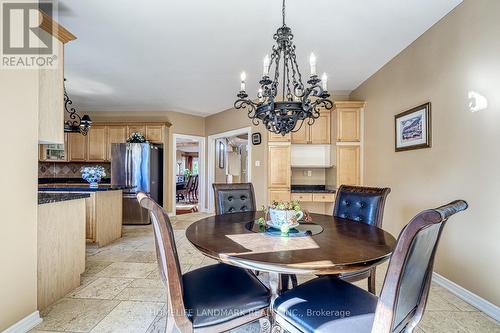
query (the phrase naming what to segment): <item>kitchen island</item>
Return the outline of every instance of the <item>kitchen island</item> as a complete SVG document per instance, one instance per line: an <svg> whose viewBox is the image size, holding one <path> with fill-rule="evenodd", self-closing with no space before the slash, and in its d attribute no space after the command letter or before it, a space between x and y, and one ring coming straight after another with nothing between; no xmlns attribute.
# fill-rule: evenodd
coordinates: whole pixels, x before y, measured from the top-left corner
<svg viewBox="0 0 500 333"><path fill-rule="evenodd" d="M44 193L75 194L89 194L85 201L85 220L86 218L85 229L86 239L88 243L93 243L100 247L104 246L112 242L121 237L122 229L122 190L126 188L122 186L114 186L107 184L100 185L98 188L91 188L86 184L39 184L39 192Z"/></svg>
<svg viewBox="0 0 500 333"><path fill-rule="evenodd" d="M85 271L85 200L91 197L89 193L39 193L38 198L37 254L37 299L38 309L42 310L76 288L80 285L80 275Z"/></svg>

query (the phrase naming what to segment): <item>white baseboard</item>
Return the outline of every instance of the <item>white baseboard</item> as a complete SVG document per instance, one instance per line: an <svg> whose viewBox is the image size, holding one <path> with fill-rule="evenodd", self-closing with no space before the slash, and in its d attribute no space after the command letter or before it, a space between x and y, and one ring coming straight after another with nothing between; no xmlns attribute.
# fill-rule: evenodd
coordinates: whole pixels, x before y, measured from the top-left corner
<svg viewBox="0 0 500 333"><path fill-rule="evenodd" d="M3 333L25 333L29 331L42 322L42 320L39 314L39 311L36 311L25 317L19 321L15 323L2 332Z"/></svg>
<svg viewBox="0 0 500 333"><path fill-rule="evenodd" d="M500 321L500 307L499 307L475 294L435 272L433 272L433 282L443 287L455 295L463 300L486 314L495 320Z"/></svg>

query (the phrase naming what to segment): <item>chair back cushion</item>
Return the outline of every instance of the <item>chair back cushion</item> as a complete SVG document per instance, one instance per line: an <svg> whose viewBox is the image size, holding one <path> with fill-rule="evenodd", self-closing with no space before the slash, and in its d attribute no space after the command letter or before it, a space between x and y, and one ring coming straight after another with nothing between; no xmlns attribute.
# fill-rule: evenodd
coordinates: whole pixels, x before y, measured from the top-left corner
<svg viewBox="0 0 500 333"><path fill-rule="evenodd" d="M385 205L386 196L390 193L390 188L383 188L363 187L342 185L337 192L334 211L334 216L380 227L382 223L383 210Z"/></svg>
<svg viewBox="0 0 500 333"><path fill-rule="evenodd" d="M441 233L448 218L452 215L467 208L467 203L461 199L444 206L434 209L423 211L413 218L400 234L394 251L391 257L378 305L372 332L399 332L404 330L407 325L415 326L422 317L431 283L433 264L435 254Z"/></svg>
<svg viewBox="0 0 500 333"><path fill-rule="evenodd" d="M215 210L217 215L232 213L251 211L255 211L256 207L253 186L251 183L238 183L236 184L213 184L215 203Z"/></svg>

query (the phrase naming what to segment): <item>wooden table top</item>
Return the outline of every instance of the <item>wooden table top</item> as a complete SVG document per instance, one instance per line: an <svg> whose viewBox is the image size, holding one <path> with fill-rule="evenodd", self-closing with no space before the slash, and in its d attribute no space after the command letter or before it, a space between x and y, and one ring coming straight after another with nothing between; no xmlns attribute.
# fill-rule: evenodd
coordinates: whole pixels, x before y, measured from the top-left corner
<svg viewBox="0 0 500 333"><path fill-rule="evenodd" d="M245 212L207 217L191 224L186 231L186 238L204 254L217 260L230 264L250 269L273 272L299 274L336 274L368 268L387 260L395 246L396 240L392 235L380 228L327 215L311 214L312 222L321 225L324 230L320 233L312 236L300 237L287 237L271 236L265 233L256 233L247 229L246 224L257 219L262 216L262 212Z"/></svg>

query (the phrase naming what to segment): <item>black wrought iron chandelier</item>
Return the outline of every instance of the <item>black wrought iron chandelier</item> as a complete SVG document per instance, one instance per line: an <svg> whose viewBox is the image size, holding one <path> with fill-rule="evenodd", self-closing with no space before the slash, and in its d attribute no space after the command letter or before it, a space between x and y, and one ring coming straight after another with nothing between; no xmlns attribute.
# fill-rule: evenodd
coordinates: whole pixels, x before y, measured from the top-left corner
<svg viewBox="0 0 500 333"><path fill-rule="evenodd" d="M66 90L65 84L66 78L64 78L64 84L63 82L64 92L64 105L65 111L69 114L68 118L70 118L64 122L64 132L78 132L85 136L90 128L92 123L91 118L86 114L80 117L75 108L71 106L73 103L69 97Z"/></svg>
<svg viewBox="0 0 500 333"><path fill-rule="evenodd" d="M254 125L258 125L262 121L268 131L283 135L300 130L305 120L311 126L319 116L322 108L329 109L333 108L333 102L329 99L330 95L327 90L327 76L324 72L320 80L316 72L316 56L311 52L310 61L311 74L308 82L309 86L305 87L302 81L302 76L298 66L295 52L296 48L292 41L293 37L292 31L285 23L285 0L283 0L282 10L283 24L272 37L277 42L272 48L271 56L266 55L264 59L263 74L258 91L256 100L249 99L245 90L246 80L245 72L241 73L241 82L240 91L237 95L238 98L234 104L235 109L244 109L248 111L248 115ZM280 86L280 69L283 70L281 89L281 100L277 100ZM274 65L274 78L269 77Z"/></svg>

